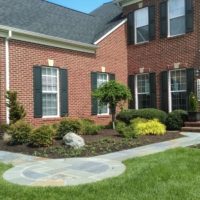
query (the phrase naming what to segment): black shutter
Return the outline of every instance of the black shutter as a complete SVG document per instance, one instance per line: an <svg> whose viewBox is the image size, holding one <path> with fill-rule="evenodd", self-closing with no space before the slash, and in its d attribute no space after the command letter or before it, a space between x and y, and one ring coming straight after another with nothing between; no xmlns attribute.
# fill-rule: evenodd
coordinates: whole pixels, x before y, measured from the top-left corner
<svg viewBox="0 0 200 200"><path fill-rule="evenodd" d="M187 100L189 100L190 93L193 92L194 94L195 90L195 72L194 68L189 68L187 69L186 70L187 87Z"/></svg>
<svg viewBox="0 0 200 200"><path fill-rule="evenodd" d="M109 74L109 81L114 80L115 80L115 74Z"/></svg>
<svg viewBox="0 0 200 200"><path fill-rule="evenodd" d="M63 117L67 116L68 112L68 71L65 69L60 69L60 113L61 117Z"/></svg>
<svg viewBox="0 0 200 200"><path fill-rule="evenodd" d="M132 100L130 100L129 105L129 109L135 109L135 99L134 101L135 97L135 76L133 75L129 75L128 80L128 85L131 92L132 98Z"/></svg>
<svg viewBox="0 0 200 200"><path fill-rule="evenodd" d="M33 87L34 95L34 117L37 118L41 118L42 116L42 68L38 66L35 66L33 69L33 85L34 89Z"/></svg>
<svg viewBox="0 0 200 200"><path fill-rule="evenodd" d="M155 38L155 32L156 34L155 28L156 30L155 23L155 6L150 6L149 9L149 41L156 39Z"/></svg>
<svg viewBox="0 0 200 200"><path fill-rule="evenodd" d="M167 3L167 1L163 1L165 2L160 3L160 37L163 38L167 37L168 33L168 17L167 6L168 8Z"/></svg>
<svg viewBox="0 0 200 200"><path fill-rule="evenodd" d="M156 92L156 73L150 73L149 75L150 89L150 104L151 108L157 108L157 103L156 99L157 101Z"/></svg>
<svg viewBox="0 0 200 200"><path fill-rule="evenodd" d="M193 0L185 0L186 12L186 33L193 32L194 26L194 13L193 4Z"/></svg>
<svg viewBox="0 0 200 200"><path fill-rule="evenodd" d="M132 12L128 14L128 31L127 29L128 36L128 44L134 44L134 34L135 30L134 26L135 28L134 21L134 12Z"/></svg>
<svg viewBox="0 0 200 200"><path fill-rule="evenodd" d="M161 94L161 109L166 112L169 112L168 105L168 71L165 71L161 72L161 92L160 90Z"/></svg>
<svg viewBox="0 0 200 200"><path fill-rule="evenodd" d="M97 73L93 72L91 74L91 87L93 93L97 88ZM96 98L92 96L92 105L91 112L92 110L92 115L97 115L98 113L98 102Z"/></svg>

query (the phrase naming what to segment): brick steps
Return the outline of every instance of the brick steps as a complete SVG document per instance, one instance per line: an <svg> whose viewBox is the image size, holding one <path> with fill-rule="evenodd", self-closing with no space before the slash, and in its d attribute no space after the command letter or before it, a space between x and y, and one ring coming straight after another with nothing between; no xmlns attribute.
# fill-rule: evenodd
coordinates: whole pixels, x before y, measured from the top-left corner
<svg viewBox="0 0 200 200"><path fill-rule="evenodd" d="M200 122L199 121L197 122L185 122L185 126L188 127L200 127Z"/></svg>
<svg viewBox="0 0 200 200"><path fill-rule="evenodd" d="M184 132L199 132L200 134L200 121L196 122L185 122L185 127L182 127L181 131Z"/></svg>

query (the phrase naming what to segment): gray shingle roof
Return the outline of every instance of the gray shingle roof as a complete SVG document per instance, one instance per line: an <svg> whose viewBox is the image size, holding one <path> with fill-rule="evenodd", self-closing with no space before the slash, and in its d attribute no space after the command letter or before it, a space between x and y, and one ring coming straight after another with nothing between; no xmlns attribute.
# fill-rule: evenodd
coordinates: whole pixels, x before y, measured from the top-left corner
<svg viewBox="0 0 200 200"><path fill-rule="evenodd" d="M34 32L76 41L92 44L96 40L104 34L111 29L122 20L122 11L120 7L111 2L103 5L94 11L89 14L87 14L67 8L50 3L44 0L0 0L0 25L8 26Z"/></svg>

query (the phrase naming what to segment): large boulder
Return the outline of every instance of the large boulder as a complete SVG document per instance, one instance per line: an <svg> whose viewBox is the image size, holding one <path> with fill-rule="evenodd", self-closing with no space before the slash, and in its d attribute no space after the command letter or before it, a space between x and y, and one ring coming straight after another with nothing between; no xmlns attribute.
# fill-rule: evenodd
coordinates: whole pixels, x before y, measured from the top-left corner
<svg viewBox="0 0 200 200"><path fill-rule="evenodd" d="M64 144L67 146L69 146L76 149L79 149L85 146L85 142L83 138L76 134L72 132L68 133L63 137Z"/></svg>

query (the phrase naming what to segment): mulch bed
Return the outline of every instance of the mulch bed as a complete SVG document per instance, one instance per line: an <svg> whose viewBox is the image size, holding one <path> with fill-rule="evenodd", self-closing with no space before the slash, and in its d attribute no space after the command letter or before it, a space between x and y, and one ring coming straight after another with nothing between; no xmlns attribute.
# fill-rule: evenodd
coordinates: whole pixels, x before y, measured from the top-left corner
<svg viewBox="0 0 200 200"><path fill-rule="evenodd" d="M118 133L109 129L101 131L98 135L86 135L82 137L85 139L86 145L83 149L75 150L64 146L61 139L59 142L58 140L54 141L54 145L50 147L42 148L33 148L26 145L7 146L0 137L0 150L12 152L38 156L52 158L58 158L81 157L87 157L100 155L104 154L137 147L141 146L170 140L178 138L183 137L179 132L169 132L162 136L155 136L151 135L145 136L141 136L137 138L129 138L129 139L121 137Z"/></svg>

